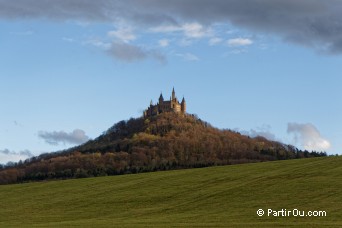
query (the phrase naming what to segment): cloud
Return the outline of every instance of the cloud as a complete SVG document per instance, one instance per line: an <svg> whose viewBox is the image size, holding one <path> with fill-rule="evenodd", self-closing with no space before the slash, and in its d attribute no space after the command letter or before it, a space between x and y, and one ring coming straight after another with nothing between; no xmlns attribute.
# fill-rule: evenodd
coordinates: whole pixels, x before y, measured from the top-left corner
<svg viewBox="0 0 342 228"><path fill-rule="evenodd" d="M62 40L66 42L72 43L75 42L75 39L67 37L63 37Z"/></svg>
<svg viewBox="0 0 342 228"><path fill-rule="evenodd" d="M28 150L21 151L19 152L11 151L8 149L3 149L5 150L0 150L0 164L5 164L8 162L13 161L11 162L16 162L20 160L24 160L26 159L35 156Z"/></svg>
<svg viewBox="0 0 342 228"><path fill-rule="evenodd" d="M61 0L57 1L37 0L18 0L12 1L0 0L0 18L7 19L30 19L43 18L51 20L71 20L97 22L106 22L115 23L123 20L133 24L150 27L164 27L164 31L181 30L187 36L195 38L202 37L207 33L205 28L218 23L230 25L252 31L277 35L285 40L332 54L342 54L342 1L336 0L249 0L174 0L170 1L162 0L127 0L123 1L115 0Z"/></svg>
<svg viewBox="0 0 342 228"><path fill-rule="evenodd" d="M105 50L109 50L111 48L111 44L110 42L106 42L99 39L92 39L88 40L82 43L85 44L89 44L98 48Z"/></svg>
<svg viewBox="0 0 342 228"><path fill-rule="evenodd" d="M277 140L275 136L271 131L271 126L265 124L260 127L255 128L257 129L252 129L249 131L241 131L238 129L234 129L244 135L247 135L251 137L252 138L259 136L260 136L272 141L276 141Z"/></svg>
<svg viewBox="0 0 342 228"><path fill-rule="evenodd" d="M188 61L198 61L200 60L199 57L193 54L189 53L179 53L175 55L178 56L182 58L183 60Z"/></svg>
<svg viewBox="0 0 342 228"><path fill-rule="evenodd" d="M254 43L253 42L253 41L249 39L243 38L236 38L232 39L229 39L227 42L227 44L231 47L235 47L248 46Z"/></svg>
<svg viewBox="0 0 342 228"><path fill-rule="evenodd" d="M300 145L302 147L307 150L324 151L328 150L331 146L330 142L326 139L323 138L317 128L313 125L309 123L305 124L293 123L288 123L287 132L288 134L292 134L293 136L293 140L294 144Z"/></svg>
<svg viewBox="0 0 342 228"><path fill-rule="evenodd" d="M51 145L59 145L60 143L67 144L81 144L89 140L89 137L85 134L84 130L76 129L72 131L74 132L69 133L62 131L57 132L57 131L50 132L42 131L38 132L38 136L43 139L45 140L45 142Z"/></svg>
<svg viewBox="0 0 342 228"><path fill-rule="evenodd" d="M182 39L177 43L182 47L186 47L192 45L193 41L190 39L182 38L184 39Z"/></svg>
<svg viewBox="0 0 342 228"><path fill-rule="evenodd" d="M207 36L209 36L211 32L210 29L204 28L203 25L202 25L198 23L187 23L182 26L182 28L184 33L186 37L191 38L201 38Z"/></svg>
<svg viewBox="0 0 342 228"><path fill-rule="evenodd" d="M100 49L115 59L120 61L129 63L149 59L157 60L159 62L163 64L167 62L166 57L162 53L157 50L155 50L136 45L125 42L119 41L110 42L104 41L100 39L91 39L83 43L83 44L87 45L91 45L95 47Z"/></svg>
<svg viewBox="0 0 342 228"><path fill-rule="evenodd" d="M165 39L162 39L158 41L159 46L161 47L165 47L169 46L169 40Z"/></svg>
<svg viewBox="0 0 342 228"><path fill-rule="evenodd" d="M160 52L153 50L145 49L139 46L132 45L130 44L117 42L113 42L107 52L109 55L121 61L128 62L132 62L146 59L151 58L161 63L165 63L166 59L164 55L163 56Z"/></svg>
<svg viewBox="0 0 342 228"><path fill-rule="evenodd" d="M216 37L212 37L211 39L210 37L209 44L211 46L213 46L218 44L222 42L223 40L220 38Z"/></svg>
<svg viewBox="0 0 342 228"><path fill-rule="evenodd" d="M229 51L228 54L238 55L239 54L247 53L248 51L245 49L236 49Z"/></svg>
<svg viewBox="0 0 342 228"><path fill-rule="evenodd" d="M134 41L136 38L135 34L133 33L132 29L128 28L121 28L119 29L114 31L110 31L108 32L108 36L113 37L125 43L129 43L130 41Z"/></svg>
<svg viewBox="0 0 342 228"><path fill-rule="evenodd" d="M158 33L166 33L179 32L183 30L181 26L171 25L161 25L163 26L154 27L150 29L151 32Z"/></svg>
<svg viewBox="0 0 342 228"><path fill-rule="evenodd" d="M113 17L107 9L109 9L115 5L113 1L101 0L94 1L88 0L75 0L71 1L65 0L58 1L36 0L18 0L9 2L6 0L0 0L0 17L8 19L15 19L19 18L23 19L46 18L56 20L81 19L89 21L101 21L115 18Z"/></svg>
<svg viewBox="0 0 342 228"><path fill-rule="evenodd" d="M17 122L19 121L14 120L13 122L15 126L19 126L21 125Z"/></svg>
<svg viewBox="0 0 342 228"><path fill-rule="evenodd" d="M137 46L127 44L123 43L113 43L108 52L110 55L117 59L128 62L131 62L144 59L147 58L148 55L146 51L145 51L141 48Z"/></svg>
<svg viewBox="0 0 342 228"><path fill-rule="evenodd" d="M202 25L198 23L185 23L181 25L163 25L156 27L151 28L150 31L156 33L167 33L182 32L186 38L198 39L201 38L205 37L210 36L212 32L210 28L206 28Z"/></svg>

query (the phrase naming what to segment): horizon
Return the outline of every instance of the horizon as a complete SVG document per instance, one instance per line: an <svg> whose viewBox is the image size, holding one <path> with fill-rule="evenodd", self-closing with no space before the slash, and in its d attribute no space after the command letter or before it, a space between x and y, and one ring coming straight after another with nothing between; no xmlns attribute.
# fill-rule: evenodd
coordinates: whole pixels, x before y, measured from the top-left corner
<svg viewBox="0 0 342 228"><path fill-rule="evenodd" d="M161 92L167 100L174 86L177 98L185 97L188 113L195 114L219 129L230 129L252 137L259 135L271 140L293 145L303 150L327 151L328 155L342 154L342 101L337 97L342 97L340 72L341 58L342 17L339 12L342 4L331 0L322 2L305 0L298 2L279 1L274 5L271 0L243 4L236 0L200 1L146 1L129 0L124 3L109 0L93 1L75 1L71 4L63 0L50 3L40 0L32 2L20 0L11 3L0 0L1 49L0 92L2 103L0 122L0 163L14 162L44 153L63 150L83 143L100 135L115 123L133 117L141 116L152 100L156 102Z"/></svg>

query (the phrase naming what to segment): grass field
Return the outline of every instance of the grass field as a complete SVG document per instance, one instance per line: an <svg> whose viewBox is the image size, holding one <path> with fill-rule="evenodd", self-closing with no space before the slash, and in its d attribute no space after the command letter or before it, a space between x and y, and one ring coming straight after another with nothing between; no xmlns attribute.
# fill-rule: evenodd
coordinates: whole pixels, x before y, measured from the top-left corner
<svg viewBox="0 0 342 228"><path fill-rule="evenodd" d="M294 226L303 227L342 227L342 157L318 158L281 161L195 169L170 171L129 175L21 184L0 186L0 227L141 227L275 227L279 226L288 227ZM295 216L279 217L267 216L267 209L291 211L295 209L302 211L326 211L326 217L301 217ZM256 213L258 209L266 210L266 215L259 217Z"/></svg>

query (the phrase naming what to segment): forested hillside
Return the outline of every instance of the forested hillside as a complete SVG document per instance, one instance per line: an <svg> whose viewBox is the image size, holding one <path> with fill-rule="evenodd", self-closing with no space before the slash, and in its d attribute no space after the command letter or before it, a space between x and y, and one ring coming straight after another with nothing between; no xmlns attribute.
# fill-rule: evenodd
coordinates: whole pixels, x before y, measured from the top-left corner
<svg viewBox="0 0 342 228"><path fill-rule="evenodd" d="M301 151L292 146L268 140L261 137L251 138L229 130L220 130L192 115L180 115L173 113L165 113L154 117L131 119L127 121L120 121L97 138L77 147L61 152L46 154L20 162L12 167L5 167L0 172L0 184L50 179L75 178L145 172L185 168L191 168L242 163L289 159L322 156L327 156L323 153Z"/></svg>

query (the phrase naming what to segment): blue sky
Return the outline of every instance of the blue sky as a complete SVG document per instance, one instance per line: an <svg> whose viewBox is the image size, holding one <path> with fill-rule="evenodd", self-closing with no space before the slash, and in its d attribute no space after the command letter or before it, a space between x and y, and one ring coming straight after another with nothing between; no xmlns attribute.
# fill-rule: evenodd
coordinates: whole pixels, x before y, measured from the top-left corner
<svg viewBox="0 0 342 228"><path fill-rule="evenodd" d="M160 1L146 0L142 1L130 0L124 4L119 1L102 0L98 1L44 1L18 1L0 1L0 80L1 115L0 120L0 163L22 159L45 152L51 152L71 147L97 136L118 121L132 117L139 117L152 99L155 103L161 91L167 99L174 85L178 98L186 97L188 113L194 113L216 127L232 129L253 136L260 135L289 144L293 144L301 149L326 151L330 154L342 153L342 97L340 68L341 64L342 18L337 13L342 4L332 0L323 3L319 1L276 1L266 0L239 5L239 1Z"/></svg>

